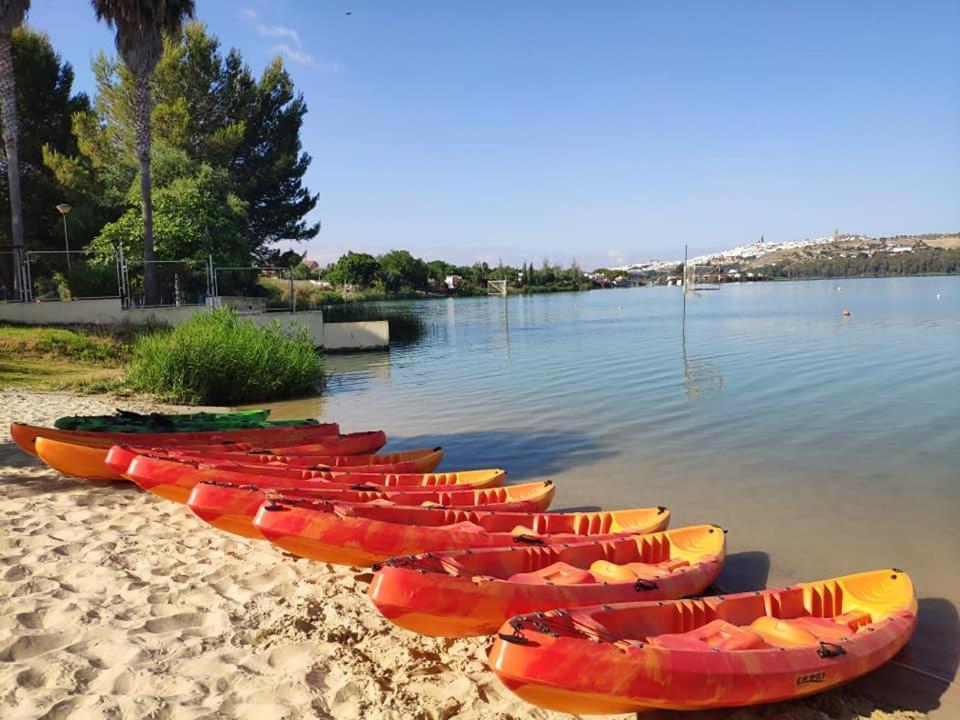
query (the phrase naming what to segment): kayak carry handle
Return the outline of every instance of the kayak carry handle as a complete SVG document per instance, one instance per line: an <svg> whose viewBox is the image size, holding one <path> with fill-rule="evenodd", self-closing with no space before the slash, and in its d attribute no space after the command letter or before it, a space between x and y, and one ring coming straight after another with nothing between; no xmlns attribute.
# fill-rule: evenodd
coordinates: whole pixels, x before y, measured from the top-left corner
<svg viewBox="0 0 960 720"><path fill-rule="evenodd" d="M545 545L543 538L530 535L522 534L514 537L514 543L522 543L536 545Z"/></svg>
<svg viewBox="0 0 960 720"><path fill-rule="evenodd" d="M658 585L654 582L649 580L638 578L634 585L634 589L638 592L642 590L652 590L657 589Z"/></svg>
<svg viewBox="0 0 960 720"><path fill-rule="evenodd" d="M846 654L846 650L842 645L825 641L820 641L817 653L819 657L825 659L838 657Z"/></svg>

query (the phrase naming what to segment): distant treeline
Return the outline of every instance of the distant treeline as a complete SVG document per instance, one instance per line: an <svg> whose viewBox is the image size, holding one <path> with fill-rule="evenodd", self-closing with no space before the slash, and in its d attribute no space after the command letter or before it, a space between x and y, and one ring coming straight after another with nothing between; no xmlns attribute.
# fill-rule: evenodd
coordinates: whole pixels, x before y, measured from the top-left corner
<svg viewBox="0 0 960 720"><path fill-rule="evenodd" d="M817 258L767 266L758 269L765 277L780 278L807 278L897 276L932 274L951 274L960 272L960 249L921 248L911 252L892 253L888 252L876 252L869 256L864 253L849 257Z"/></svg>
<svg viewBox="0 0 960 720"><path fill-rule="evenodd" d="M419 292L442 291L462 295L485 294L487 282L491 280L507 280L509 291L527 293L590 289L593 284L584 274L575 261L567 268L552 263L546 258L538 269L531 263L524 263L519 267L500 264L492 267L485 262L478 262L472 265L456 265L440 260L425 261L404 250L394 250L378 256L350 251L328 266L311 269L301 261L293 270L295 279L322 279L337 288L350 287L353 294L360 292L377 299L409 296Z"/></svg>

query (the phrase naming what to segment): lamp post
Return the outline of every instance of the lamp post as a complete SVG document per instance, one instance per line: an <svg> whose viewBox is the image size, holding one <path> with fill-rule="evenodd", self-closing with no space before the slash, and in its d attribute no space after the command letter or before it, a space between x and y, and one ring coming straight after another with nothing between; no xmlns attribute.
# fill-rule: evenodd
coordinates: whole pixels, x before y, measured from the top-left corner
<svg viewBox="0 0 960 720"><path fill-rule="evenodd" d="M57 209L63 217L67 265L68 275L71 270L70 255L67 225L67 214L71 211L72 207L68 204L62 203L56 206Z"/></svg>

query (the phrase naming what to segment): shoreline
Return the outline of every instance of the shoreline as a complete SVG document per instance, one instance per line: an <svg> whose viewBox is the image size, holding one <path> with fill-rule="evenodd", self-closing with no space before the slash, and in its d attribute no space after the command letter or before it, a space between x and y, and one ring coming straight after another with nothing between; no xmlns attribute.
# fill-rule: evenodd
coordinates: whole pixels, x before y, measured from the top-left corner
<svg viewBox="0 0 960 720"><path fill-rule="evenodd" d="M62 414L113 412L113 398L2 390L0 394L0 478L0 508L9 528L0 541L0 621L9 639L0 646L0 715L13 717L68 716L77 718L162 716L192 718L222 714L229 717L418 719L423 718L531 718L557 720L573 716L539 710L508 693L486 667L487 638L448 640L421 637L399 629L382 618L364 596L370 571L330 566L288 556L268 544L227 535L201 522L187 509L122 484L94 484L62 478L11 444L6 430L12 419L46 425ZM894 710L863 695L879 678L867 677L852 690L842 689L794 703L708 714L659 713L663 717L729 717L733 720L920 720L929 716L913 710ZM142 410L170 408L141 401L123 403Z"/></svg>

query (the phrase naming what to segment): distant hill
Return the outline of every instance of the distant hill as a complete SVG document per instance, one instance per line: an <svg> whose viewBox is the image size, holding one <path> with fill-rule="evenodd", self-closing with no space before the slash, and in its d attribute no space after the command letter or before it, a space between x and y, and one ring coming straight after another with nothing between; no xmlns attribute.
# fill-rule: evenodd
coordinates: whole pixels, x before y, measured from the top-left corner
<svg viewBox="0 0 960 720"><path fill-rule="evenodd" d="M699 265L721 267L733 277L742 272L767 277L813 277L877 275L899 275L960 272L960 233L935 233L872 238L867 236L835 233L827 237L781 242L767 242L761 240L722 251L690 258L689 262ZM682 261L678 259L669 261L654 261L617 268L627 272L671 274Z"/></svg>

